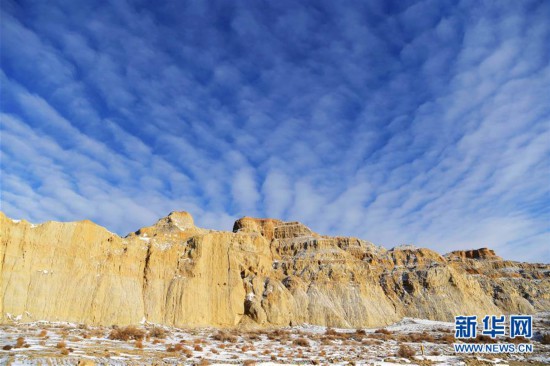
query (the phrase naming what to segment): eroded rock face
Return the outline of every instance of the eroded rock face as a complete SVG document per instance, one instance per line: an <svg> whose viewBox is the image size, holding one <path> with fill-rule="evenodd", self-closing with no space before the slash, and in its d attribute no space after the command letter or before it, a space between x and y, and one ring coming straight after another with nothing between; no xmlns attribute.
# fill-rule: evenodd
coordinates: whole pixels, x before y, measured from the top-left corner
<svg viewBox="0 0 550 366"><path fill-rule="evenodd" d="M184 212L174 212L150 226L122 238L89 221L69 223L48 222L40 225L12 221L0 212L0 317L2 321L19 318L23 321L40 320L59 320L107 325L137 324L143 320L177 326L234 326L244 324L264 326L282 326L306 323L342 327L377 326L388 324L407 316L449 321L459 314L529 313L550 309L550 265L520 263L503 260L488 249L453 252L444 257L433 251L409 246L387 250L357 238L321 236L300 223L268 219L243 218L236 221L232 232L213 231L196 227L191 216Z"/></svg>

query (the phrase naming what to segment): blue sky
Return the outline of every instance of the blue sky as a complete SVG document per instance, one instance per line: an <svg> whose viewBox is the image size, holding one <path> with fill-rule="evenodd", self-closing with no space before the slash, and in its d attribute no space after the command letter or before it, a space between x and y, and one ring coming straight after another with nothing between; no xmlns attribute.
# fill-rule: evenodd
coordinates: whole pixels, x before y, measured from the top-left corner
<svg viewBox="0 0 550 366"><path fill-rule="evenodd" d="M1 208L8 216L33 221L90 219L122 235L154 222L172 210L188 210L201 227L230 230L235 219L244 215L302 221L319 233L357 236L387 247L410 243L444 252L455 249L489 246L508 259L550 262L550 1L468 1L186 1L152 2L1 1Z"/></svg>

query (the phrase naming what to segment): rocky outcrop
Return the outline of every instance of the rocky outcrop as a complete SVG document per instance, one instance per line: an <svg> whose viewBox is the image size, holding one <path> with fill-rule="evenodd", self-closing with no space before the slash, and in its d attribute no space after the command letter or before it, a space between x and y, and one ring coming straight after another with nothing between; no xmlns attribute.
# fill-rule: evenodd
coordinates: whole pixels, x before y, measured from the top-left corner
<svg viewBox="0 0 550 366"><path fill-rule="evenodd" d="M461 251L453 251L447 254L446 257L456 260L474 259L493 260L502 260L502 258L498 257L493 250L486 248L480 248L480 249Z"/></svg>
<svg viewBox="0 0 550 366"><path fill-rule="evenodd" d="M409 246L385 250L359 238L319 236L301 223L267 219L242 218L236 221L232 232L213 231L196 227L190 214L175 211L152 226L141 229L123 238L89 221L68 223L50 222L38 225L10 219L0 213L0 321L58 320L105 325L136 324L143 321L179 326L235 326L239 325L280 326L305 323L343 327L380 326L407 316L449 321L457 314L531 313L550 309L550 265L521 263L503 260L488 249L453 252L444 256L430 250Z"/></svg>

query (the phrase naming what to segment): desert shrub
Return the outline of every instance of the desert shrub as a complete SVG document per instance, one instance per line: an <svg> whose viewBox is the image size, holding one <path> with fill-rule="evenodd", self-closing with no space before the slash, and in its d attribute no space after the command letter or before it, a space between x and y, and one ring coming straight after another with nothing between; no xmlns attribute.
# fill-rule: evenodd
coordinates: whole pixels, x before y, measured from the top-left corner
<svg viewBox="0 0 550 366"><path fill-rule="evenodd" d="M442 355L441 354L441 352L437 351L439 350L435 350L431 352L431 355L436 356Z"/></svg>
<svg viewBox="0 0 550 366"><path fill-rule="evenodd" d="M42 338L46 336L47 334L47 332L44 328L38 335L38 337L42 337Z"/></svg>
<svg viewBox="0 0 550 366"><path fill-rule="evenodd" d="M203 351L203 347L199 344L197 344L194 346L194 350L197 351Z"/></svg>
<svg viewBox="0 0 550 366"><path fill-rule="evenodd" d="M267 333L267 337L269 340L280 341L278 342L283 342L288 340L290 336L290 333L284 330L278 329L276 329L271 332Z"/></svg>
<svg viewBox="0 0 550 366"><path fill-rule="evenodd" d="M153 327L149 332L149 336L154 338L158 338L162 339L166 338L168 334L166 330L160 327Z"/></svg>
<svg viewBox="0 0 550 366"><path fill-rule="evenodd" d="M360 335L362 336L367 334L365 330L363 329L357 329L355 332L356 335Z"/></svg>
<svg viewBox="0 0 550 366"><path fill-rule="evenodd" d="M335 330L332 328L327 328L325 332L326 335L339 335L339 333Z"/></svg>
<svg viewBox="0 0 550 366"><path fill-rule="evenodd" d="M60 351L61 354L66 356L67 355L68 355L70 351L66 348L62 348Z"/></svg>
<svg viewBox="0 0 550 366"><path fill-rule="evenodd" d="M546 333L544 334L543 334L541 338L540 343L547 345L550 344L550 333Z"/></svg>
<svg viewBox="0 0 550 366"><path fill-rule="evenodd" d="M401 344L397 353L398 356L401 357L406 358L410 358L414 356L416 352L410 347L408 345L402 344Z"/></svg>
<svg viewBox="0 0 550 366"><path fill-rule="evenodd" d="M496 338L492 338L489 336L478 334L476 338L474 339L467 339L463 340L464 342L469 343L497 343L498 340Z"/></svg>
<svg viewBox="0 0 550 366"><path fill-rule="evenodd" d="M14 347L10 345L6 345L1 348L4 350L10 350Z"/></svg>
<svg viewBox="0 0 550 366"><path fill-rule="evenodd" d="M133 326L128 326L123 328L116 328L112 330L109 336L109 339L126 341L131 340L142 340L146 333L142 330Z"/></svg>
<svg viewBox="0 0 550 366"><path fill-rule="evenodd" d="M374 331L376 332L374 333L379 334L383 334L388 335L392 334L392 332L384 328L381 328Z"/></svg>
<svg viewBox="0 0 550 366"><path fill-rule="evenodd" d="M90 336L95 337L103 337L104 333L104 332L101 328L97 328L95 329L94 329L89 332Z"/></svg>
<svg viewBox="0 0 550 366"><path fill-rule="evenodd" d="M208 360L204 359L200 359L202 360L197 364L200 366L206 366L211 365L211 364Z"/></svg>
<svg viewBox="0 0 550 366"><path fill-rule="evenodd" d="M409 338L411 342L421 342L423 341L432 342L435 340L433 336L425 332L421 332L423 333L413 333L409 334Z"/></svg>
<svg viewBox="0 0 550 366"><path fill-rule="evenodd" d="M246 360L243 362L243 366L255 366L256 364L256 362L252 360Z"/></svg>
<svg viewBox="0 0 550 366"><path fill-rule="evenodd" d="M141 349L143 348L143 345L142 340L136 340L135 343L135 347Z"/></svg>
<svg viewBox="0 0 550 366"><path fill-rule="evenodd" d="M188 357L188 358L193 356L193 351L191 349L184 347L183 346L182 352L184 355Z"/></svg>
<svg viewBox="0 0 550 366"><path fill-rule="evenodd" d="M234 335L230 334L226 332L220 331L219 331L213 335L212 338L219 341L224 342L235 343L238 339L239 338Z"/></svg>
<svg viewBox="0 0 550 366"><path fill-rule="evenodd" d="M25 343L25 339L22 337L18 337L16 341L16 343L14 347L15 348L20 348L24 347Z"/></svg>
<svg viewBox="0 0 550 366"><path fill-rule="evenodd" d="M517 344L522 343L530 343L530 340L526 338L522 337L517 337L513 338L507 337L505 339L506 342Z"/></svg>
<svg viewBox="0 0 550 366"><path fill-rule="evenodd" d="M293 344L298 346L305 347L309 347L309 341L306 339L301 337L296 339L293 342Z"/></svg>
<svg viewBox="0 0 550 366"><path fill-rule="evenodd" d="M56 346L56 348L60 349L65 348L66 348L67 345L66 342L62 341L60 342L58 342Z"/></svg>
<svg viewBox="0 0 550 366"><path fill-rule="evenodd" d="M270 361L276 361L277 359L278 358L274 355L271 355L270 359L272 360Z"/></svg>
<svg viewBox="0 0 550 366"><path fill-rule="evenodd" d="M443 343L450 344L454 342L455 341L455 337L451 334L444 334L438 339Z"/></svg>

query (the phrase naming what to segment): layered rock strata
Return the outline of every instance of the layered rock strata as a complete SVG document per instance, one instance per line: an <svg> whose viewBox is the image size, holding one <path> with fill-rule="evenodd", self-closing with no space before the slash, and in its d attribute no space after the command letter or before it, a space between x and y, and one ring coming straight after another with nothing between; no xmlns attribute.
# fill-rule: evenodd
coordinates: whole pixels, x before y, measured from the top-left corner
<svg viewBox="0 0 550 366"><path fill-rule="evenodd" d="M242 325L283 326L307 323L339 327L381 326L398 320L405 316L449 321L459 314L531 313L550 310L550 265L522 263L504 260L488 249L452 252L444 256L430 250L407 246L387 250L360 239L349 237L330 237L317 234L301 223L267 219L242 218L235 222L233 232L214 231L195 227L192 216L184 212L174 212L152 225L122 238L89 221L67 223L47 222L39 225L11 220L0 212L0 322L50 320L107 325L137 324L144 321L175 326L209 326L228 327Z"/></svg>

